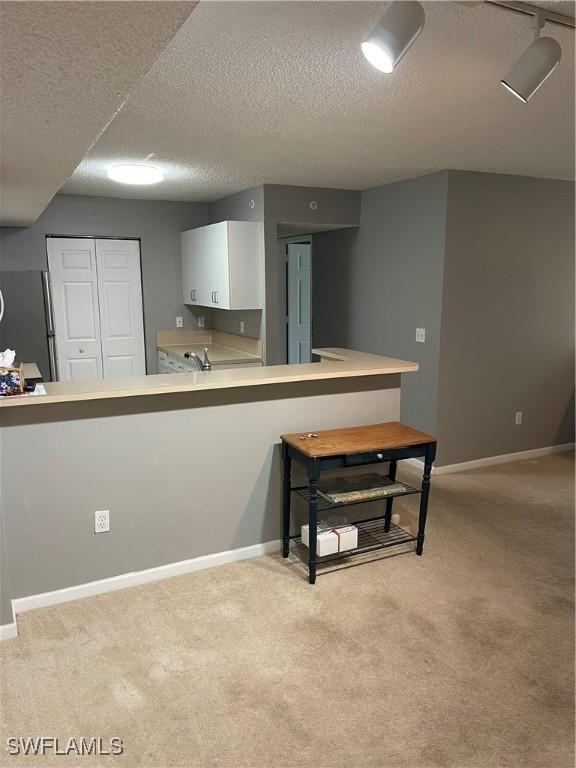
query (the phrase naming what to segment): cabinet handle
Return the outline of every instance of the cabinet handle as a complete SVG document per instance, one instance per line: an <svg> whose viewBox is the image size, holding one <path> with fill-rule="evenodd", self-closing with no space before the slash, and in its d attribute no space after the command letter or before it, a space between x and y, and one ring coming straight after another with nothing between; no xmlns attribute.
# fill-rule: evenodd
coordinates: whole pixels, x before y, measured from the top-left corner
<svg viewBox="0 0 576 768"><path fill-rule="evenodd" d="M196 289L192 289L190 292L190 297L192 301L196 301Z"/></svg>
<svg viewBox="0 0 576 768"><path fill-rule="evenodd" d="M215 291L214 294L214 303L218 303L218 291Z"/></svg>
<svg viewBox="0 0 576 768"><path fill-rule="evenodd" d="M381 453L377 453L376 456L378 460L383 460L383 454Z"/></svg>

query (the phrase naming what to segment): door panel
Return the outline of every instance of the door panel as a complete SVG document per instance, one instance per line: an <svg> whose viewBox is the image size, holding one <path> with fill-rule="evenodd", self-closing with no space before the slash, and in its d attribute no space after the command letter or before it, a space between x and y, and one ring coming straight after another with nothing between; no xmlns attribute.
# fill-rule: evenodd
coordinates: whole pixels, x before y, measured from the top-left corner
<svg viewBox="0 0 576 768"><path fill-rule="evenodd" d="M84 380L90 380L100 378L99 373L99 366L100 362L99 358L89 358L84 357L80 358L68 358L66 361L66 375L65 380L75 381ZM65 377L61 377L63 381Z"/></svg>
<svg viewBox="0 0 576 768"><path fill-rule="evenodd" d="M73 282L63 281L61 286L64 300L63 309L65 321L66 338L71 341L86 339L96 339L97 333L95 325L97 319L93 311L86 311L86 307L90 307L93 302L94 286L92 282Z"/></svg>
<svg viewBox="0 0 576 768"><path fill-rule="evenodd" d="M103 289L104 293L102 305L106 312L106 322L109 337L121 339L130 337L133 325L133 320L131 316L131 283L121 282L114 283L108 282L103 282Z"/></svg>
<svg viewBox="0 0 576 768"><path fill-rule="evenodd" d="M116 240L96 239L97 274L99 289L103 369L105 378L115 378L136 375L146 375L145 359L139 242L131 240Z"/></svg>
<svg viewBox="0 0 576 768"><path fill-rule="evenodd" d="M61 250L61 264L63 269L82 269L88 272L92 272L94 268L93 253L85 248L74 248L70 250Z"/></svg>
<svg viewBox="0 0 576 768"><path fill-rule="evenodd" d="M107 362L109 371L110 371L109 377L119 378L132 376L137 374L135 366L135 356L117 356L115 357L109 357Z"/></svg>
<svg viewBox="0 0 576 768"><path fill-rule="evenodd" d="M311 361L311 246L307 243L289 243L287 247L288 259L288 363L305 363Z"/></svg>
<svg viewBox="0 0 576 768"><path fill-rule="evenodd" d="M204 244L205 250L204 268L206 277L206 286L209 291L208 306L227 309L229 304L228 245L228 222L221 222L206 228L207 237Z"/></svg>
<svg viewBox="0 0 576 768"><path fill-rule="evenodd" d="M60 380L80 380L102 378L103 372L102 365L95 244L93 239L75 238L49 238L47 240L47 252L52 290L57 357Z"/></svg>

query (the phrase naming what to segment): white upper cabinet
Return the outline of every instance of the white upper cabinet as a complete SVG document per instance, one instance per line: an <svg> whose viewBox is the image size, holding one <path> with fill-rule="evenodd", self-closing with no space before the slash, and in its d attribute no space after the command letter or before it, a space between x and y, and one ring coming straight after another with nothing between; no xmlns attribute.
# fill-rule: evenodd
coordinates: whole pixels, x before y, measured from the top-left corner
<svg viewBox="0 0 576 768"><path fill-rule="evenodd" d="M233 310L262 309L262 284L263 246L262 225L256 222L225 221L181 233L183 293L184 304Z"/></svg>

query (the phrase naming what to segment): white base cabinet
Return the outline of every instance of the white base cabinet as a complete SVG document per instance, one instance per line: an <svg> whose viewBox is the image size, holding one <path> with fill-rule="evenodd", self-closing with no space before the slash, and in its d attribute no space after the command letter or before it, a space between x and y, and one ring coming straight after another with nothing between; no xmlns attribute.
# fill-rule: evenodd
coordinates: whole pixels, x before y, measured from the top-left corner
<svg viewBox="0 0 576 768"><path fill-rule="evenodd" d="M256 222L224 221L181 233L183 296L185 304L232 310L262 309L263 234L261 224Z"/></svg>

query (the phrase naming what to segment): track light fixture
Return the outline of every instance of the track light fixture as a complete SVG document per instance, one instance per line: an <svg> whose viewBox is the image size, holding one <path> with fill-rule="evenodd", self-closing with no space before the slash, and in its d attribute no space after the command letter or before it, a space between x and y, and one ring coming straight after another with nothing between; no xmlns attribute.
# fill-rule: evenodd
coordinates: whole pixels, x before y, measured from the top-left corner
<svg viewBox="0 0 576 768"><path fill-rule="evenodd" d="M532 25L535 30L535 39L528 47L501 81L502 85L515 96L525 103L529 100L538 89L553 72L561 60L561 48L558 42L552 38L546 37L540 37L540 31L544 25L545 21L540 15L535 14Z"/></svg>
<svg viewBox="0 0 576 768"><path fill-rule="evenodd" d="M424 11L420 3L412 0L397 0L390 3L383 16L367 38L361 44L362 51L366 59L378 70L385 73L391 73L423 29L425 18Z"/></svg>

